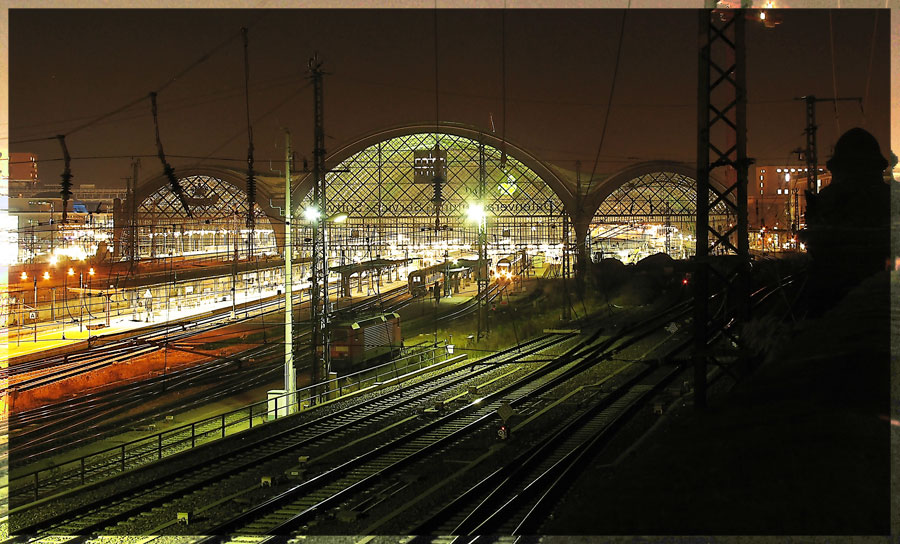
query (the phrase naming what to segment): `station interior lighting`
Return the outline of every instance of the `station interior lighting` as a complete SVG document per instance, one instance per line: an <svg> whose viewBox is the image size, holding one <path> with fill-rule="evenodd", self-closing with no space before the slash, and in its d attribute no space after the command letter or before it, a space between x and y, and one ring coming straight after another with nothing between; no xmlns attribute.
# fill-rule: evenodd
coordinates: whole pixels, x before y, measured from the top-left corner
<svg viewBox="0 0 900 544"><path fill-rule="evenodd" d="M472 221L480 224L486 217L486 213L483 205L479 203L470 203L468 207L467 214L468 218Z"/></svg>
<svg viewBox="0 0 900 544"><path fill-rule="evenodd" d="M320 216L320 212L315 206L310 206L305 209L303 213L304 217L307 221L312 222L316 221Z"/></svg>

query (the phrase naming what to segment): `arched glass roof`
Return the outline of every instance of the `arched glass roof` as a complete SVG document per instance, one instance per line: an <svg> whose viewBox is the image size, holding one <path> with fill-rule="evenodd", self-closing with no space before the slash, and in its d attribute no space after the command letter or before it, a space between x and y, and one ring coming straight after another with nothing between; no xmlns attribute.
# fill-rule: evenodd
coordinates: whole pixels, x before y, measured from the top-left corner
<svg viewBox="0 0 900 544"><path fill-rule="evenodd" d="M495 224L504 223L523 216L536 217L559 217L562 212L562 203L551 188L532 170L515 158L504 154L498 149L465 137L451 134L417 133L388 139L356 153L334 167L326 174L328 213L346 212L353 218L372 220L379 218L435 218L434 189L431 184L414 182L414 165L416 153L435 149L436 144L446 153L447 169L446 183L442 186L442 220L452 224L463 221L469 203L478 199L483 164L485 183L484 205Z"/></svg>
<svg viewBox="0 0 900 544"><path fill-rule="evenodd" d="M655 222L671 220L688 223L696 220L696 181L684 175L672 172L652 172L640 176L623 184L603 201L595 214L593 222L629 222L637 220ZM727 206L720 204L709 211L711 216L726 216Z"/></svg>

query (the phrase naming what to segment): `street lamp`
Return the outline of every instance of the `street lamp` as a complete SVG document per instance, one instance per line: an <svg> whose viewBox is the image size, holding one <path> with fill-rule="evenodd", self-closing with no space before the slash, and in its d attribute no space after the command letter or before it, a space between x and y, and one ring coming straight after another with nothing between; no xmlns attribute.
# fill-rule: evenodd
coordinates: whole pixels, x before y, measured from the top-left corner
<svg viewBox="0 0 900 544"><path fill-rule="evenodd" d="M90 291L92 283L92 278L95 274L95 271L93 267L90 267L89 272L89 282L88 291ZM90 325L88 328L88 341L90 346L91 332ZM89 320L92 316L90 307L89 306L88 308ZM83 321L83 304L82 305L82 323ZM83 296L81 301L83 302Z"/></svg>
<svg viewBox="0 0 900 544"><path fill-rule="evenodd" d="M68 292L67 287L68 277L74 276L74 270L71 266L67 272L66 276L64 276L64 299L66 310L67 315L63 317L62 335L62 339L66 340L65 334L65 330L67 319L70 315L68 304Z"/></svg>
<svg viewBox="0 0 900 544"><path fill-rule="evenodd" d="M51 292L51 324L50 328L52 329L55 322L55 286L50 286L49 288ZM50 276L49 271L45 271L42 278L46 281L50 280ZM63 338L64 340L64 333Z"/></svg>
<svg viewBox="0 0 900 544"><path fill-rule="evenodd" d="M482 335L482 329L486 324L484 313L486 306L486 299L485 301L487 283L486 256L486 224L487 214L483 204L477 202L469 203L467 214L469 221L477 224L478 254L478 261L476 273L478 310L478 325L477 338L480 339Z"/></svg>
<svg viewBox="0 0 900 544"><path fill-rule="evenodd" d="M34 342L37 343L37 323L38 313L37 290L37 276L33 276L34 294L33 302L34 308L34 317L33 321L34 329Z"/></svg>

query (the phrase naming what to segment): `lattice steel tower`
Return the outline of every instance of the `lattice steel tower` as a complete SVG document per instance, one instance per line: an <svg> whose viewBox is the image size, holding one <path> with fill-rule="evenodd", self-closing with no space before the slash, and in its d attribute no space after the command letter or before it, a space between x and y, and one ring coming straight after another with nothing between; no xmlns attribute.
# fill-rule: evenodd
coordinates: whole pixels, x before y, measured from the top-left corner
<svg viewBox="0 0 900 544"><path fill-rule="evenodd" d="M730 336L726 324L732 316L741 321L749 316L749 244L747 211L748 159L746 155L746 93L744 36L745 10L703 10L699 15L699 34L697 188L696 265L694 277L694 333L695 407L705 409L707 361L712 358L706 344L715 333L723 332ZM710 316L710 280L713 274L728 291L725 295L726 305L723 312ZM709 210L723 204L736 215L736 222L710 223ZM710 172L719 167L726 167L726 187L720 192L710 181ZM716 258L720 265L713 269L710 265L715 254L737 256L733 259Z"/></svg>
<svg viewBox="0 0 900 544"><path fill-rule="evenodd" d="M324 158L325 160L322 77L321 63L316 56L310 59L309 64L314 93L314 156L313 173L314 177L313 198L313 206L319 211L313 219L310 316L312 329L311 340L311 349L313 364L313 383L317 384L327 379L330 368L330 356L328 332L328 272L326 240L327 207ZM320 287L321 280L324 293Z"/></svg>

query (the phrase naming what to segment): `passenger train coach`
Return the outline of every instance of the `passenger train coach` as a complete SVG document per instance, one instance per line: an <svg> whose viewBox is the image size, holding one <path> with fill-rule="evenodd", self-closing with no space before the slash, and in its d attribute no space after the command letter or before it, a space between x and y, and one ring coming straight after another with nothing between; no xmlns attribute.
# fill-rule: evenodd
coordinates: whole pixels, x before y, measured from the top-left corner
<svg viewBox="0 0 900 544"><path fill-rule="evenodd" d="M411 296L416 297L425 295L432 288L436 285L440 289L442 288L445 280L445 273L449 272L452 277L458 277L459 274L471 272L477 264L477 259L469 258L460 258L453 261L439 263L417 270L409 272L408 277L408 287Z"/></svg>

